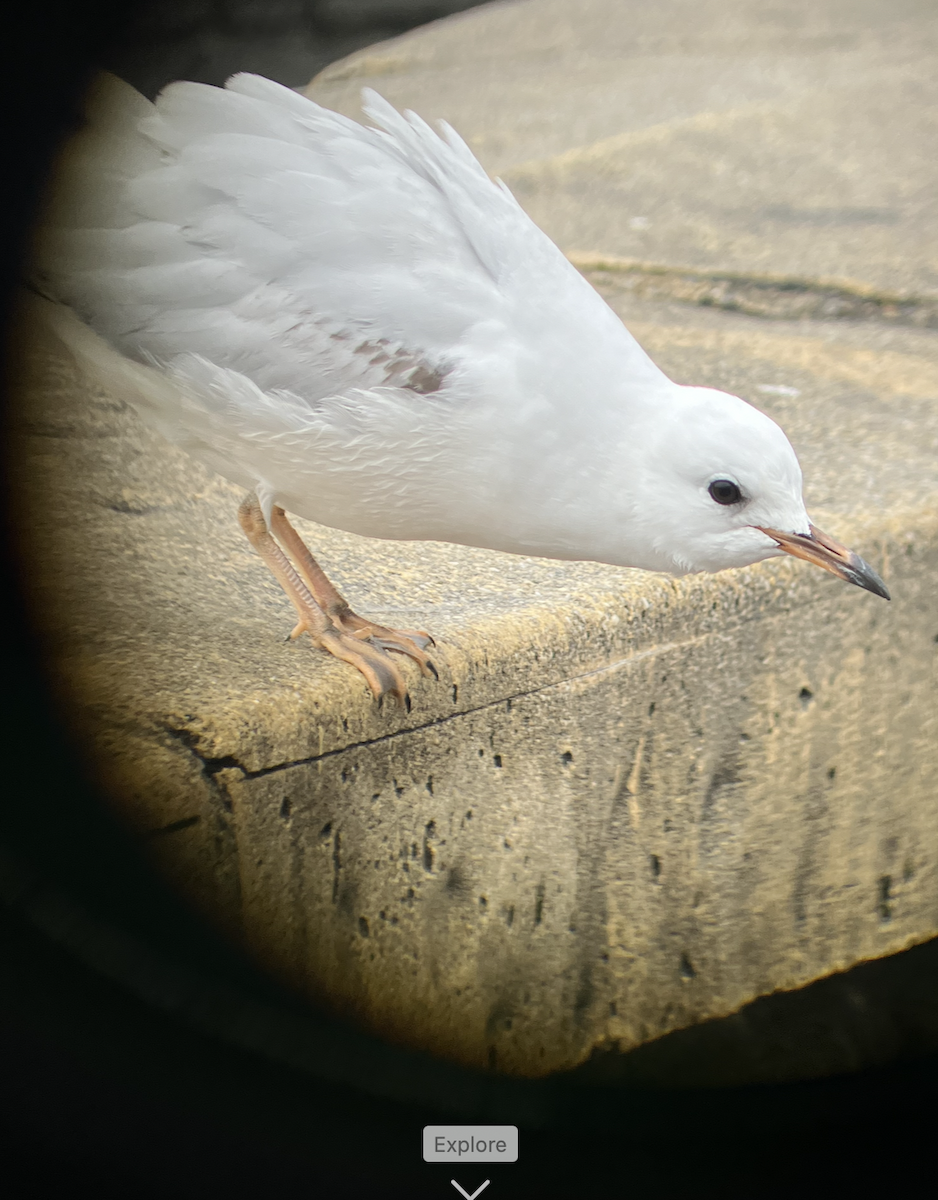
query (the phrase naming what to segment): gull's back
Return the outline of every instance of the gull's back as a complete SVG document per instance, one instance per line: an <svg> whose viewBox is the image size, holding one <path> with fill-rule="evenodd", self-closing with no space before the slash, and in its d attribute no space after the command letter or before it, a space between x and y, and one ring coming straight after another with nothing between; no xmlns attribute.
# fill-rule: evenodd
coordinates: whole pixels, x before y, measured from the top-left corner
<svg viewBox="0 0 938 1200"><path fill-rule="evenodd" d="M538 504L537 471L549 476L551 464L535 451L540 429L561 445L583 425L584 404L603 412L603 387L659 385L664 379L604 303L447 126L441 139L413 114L402 116L374 93L367 93L366 114L382 128L366 128L261 77L239 74L223 89L190 83L172 84L153 106L126 84L104 76L89 98L87 127L67 153L40 243L37 271L43 290L69 305L107 343L132 360L159 368L177 390L127 396L170 437L245 487L262 487L300 514L377 536L428 536L492 545L490 512L495 475L529 484L533 513ZM531 427L530 454L506 471L471 418L481 412Z"/></svg>
<svg viewBox="0 0 938 1200"><path fill-rule="evenodd" d="M240 75L222 89L186 82L168 86L155 106L112 76L100 80L89 102L89 126L70 151L65 184L44 240L41 266L48 285L111 343L131 356L151 355L161 362L186 351L244 372L262 388L286 388L312 400L355 382L364 386L388 382L381 372L370 371L359 343L383 341L400 354L424 358L431 371L442 368L469 328L483 319L501 322L514 334L529 324L526 309L552 289L588 292L575 273L500 185L492 182L452 130L445 143L416 117L403 117L372 92L366 112L385 129L366 128L258 76Z"/></svg>

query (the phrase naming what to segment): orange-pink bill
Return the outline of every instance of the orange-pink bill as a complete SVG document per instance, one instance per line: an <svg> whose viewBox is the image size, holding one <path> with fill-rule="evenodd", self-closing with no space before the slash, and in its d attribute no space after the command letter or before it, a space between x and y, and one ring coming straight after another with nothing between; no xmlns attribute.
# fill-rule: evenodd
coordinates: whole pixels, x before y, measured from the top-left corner
<svg viewBox="0 0 938 1200"><path fill-rule="evenodd" d="M873 568L855 553L811 524L809 535L784 532L766 527L756 527L776 542L787 553L815 564L843 579L888 600L890 596L885 584Z"/></svg>

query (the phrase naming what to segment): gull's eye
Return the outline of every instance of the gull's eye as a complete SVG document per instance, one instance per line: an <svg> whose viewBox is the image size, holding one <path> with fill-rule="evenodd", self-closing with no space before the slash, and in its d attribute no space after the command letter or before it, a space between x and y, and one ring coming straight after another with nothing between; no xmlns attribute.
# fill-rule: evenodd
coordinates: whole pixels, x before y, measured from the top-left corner
<svg viewBox="0 0 938 1200"><path fill-rule="evenodd" d="M721 505L727 506L739 503L743 498L741 490L735 482L725 479L717 479L710 483L708 490L710 495L714 501Z"/></svg>

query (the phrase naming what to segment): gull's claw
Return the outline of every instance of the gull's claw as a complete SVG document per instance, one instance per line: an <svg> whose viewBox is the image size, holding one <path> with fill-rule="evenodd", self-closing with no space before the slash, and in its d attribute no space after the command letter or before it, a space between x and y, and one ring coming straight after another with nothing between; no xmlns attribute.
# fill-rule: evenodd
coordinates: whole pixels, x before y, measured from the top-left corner
<svg viewBox="0 0 938 1200"><path fill-rule="evenodd" d="M391 629L359 616L346 606L344 610L332 611L328 614L338 629L356 639L366 640L386 651L391 651L408 656L417 663L425 677L431 675L436 679L440 678L436 668L425 652L426 647L435 644L430 636L423 632Z"/></svg>
<svg viewBox="0 0 938 1200"><path fill-rule="evenodd" d="M410 640L422 650L436 645L435 641L432 636L423 631L399 630L392 631Z"/></svg>
<svg viewBox="0 0 938 1200"><path fill-rule="evenodd" d="M315 645L359 670L378 702L389 694L410 712L410 699L403 676L388 652L405 655L417 663L423 675L439 678L436 668L425 652L427 646L436 644L428 634L418 631L401 631L388 628L357 615L327 577L279 506L273 506L269 529L256 495L250 494L239 508L239 520L246 535L279 581L296 609L299 618L287 640L293 640L307 631Z"/></svg>
<svg viewBox="0 0 938 1200"><path fill-rule="evenodd" d="M417 663L425 677L431 676L435 679L439 680L439 674L433 662L413 640L405 636L390 638L386 635L373 635L370 639L372 643L379 646L384 650L391 651L408 656Z"/></svg>
<svg viewBox="0 0 938 1200"><path fill-rule="evenodd" d="M366 640L361 640L335 629L330 629L313 638L315 642L321 648L358 669L363 676L376 699L381 702L385 695L390 695L403 707L409 711L409 697L404 679L397 667L384 651Z"/></svg>

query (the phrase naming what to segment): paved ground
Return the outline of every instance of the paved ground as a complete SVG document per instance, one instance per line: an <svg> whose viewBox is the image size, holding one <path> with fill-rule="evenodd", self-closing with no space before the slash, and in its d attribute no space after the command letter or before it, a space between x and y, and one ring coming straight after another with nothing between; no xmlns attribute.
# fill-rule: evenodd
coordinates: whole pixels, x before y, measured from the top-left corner
<svg viewBox="0 0 938 1200"><path fill-rule="evenodd" d="M473 0L219 0L150 0L135 6L129 25L122 29L105 52L102 66L121 76L151 98L167 83L180 78L220 85L233 73L246 70L262 74L288 86L300 86L325 65L360 48L473 5Z"/></svg>
<svg viewBox="0 0 938 1200"><path fill-rule="evenodd" d="M486 7L327 68L310 92L325 103L354 114L362 83L428 117L444 117L462 133L490 171L504 176L534 217L565 250L596 251L664 264L795 275L847 277L883 290L938 295L938 206L935 157L938 30L930 4L915 0L902 3L792 0L769 7L757 0L669 0L652 6L635 0L525 0Z"/></svg>

